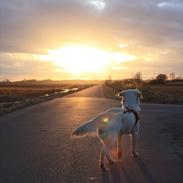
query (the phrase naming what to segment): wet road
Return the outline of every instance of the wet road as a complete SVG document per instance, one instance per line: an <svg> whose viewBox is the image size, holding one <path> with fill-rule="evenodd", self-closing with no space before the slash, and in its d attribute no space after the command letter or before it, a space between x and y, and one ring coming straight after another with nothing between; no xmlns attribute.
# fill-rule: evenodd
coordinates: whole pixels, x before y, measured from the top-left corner
<svg viewBox="0 0 183 183"><path fill-rule="evenodd" d="M124 154L123 161L112 166L112 171L102 172L98 165L99 153L101 146L97 138L88 137L74 140L70 138L71 131L82 122L107 109L114 106L119 106L119 101L111 100L104 98L103 92L101 86L95 86L93 87L71 95L67 97L57 99L23 109L12 113L5 116L0 119L0 183L80 183L94 182L103 183L116 183L120 182L129 183L179 183L183 182L183 162L178 155L170 128L178 127L176 126L183 122L183 106L171 105L166 105L146 104L142 105L142 122L139 140L138 149L141 155L139 159L133 160L130 155L130 139L126 135L123 140L123 148Z"/></svg>

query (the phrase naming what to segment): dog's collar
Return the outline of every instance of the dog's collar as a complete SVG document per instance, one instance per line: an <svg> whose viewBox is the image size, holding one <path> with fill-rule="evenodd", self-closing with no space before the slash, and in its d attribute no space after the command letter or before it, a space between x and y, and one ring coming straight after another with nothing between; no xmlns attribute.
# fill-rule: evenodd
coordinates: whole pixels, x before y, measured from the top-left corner
<svg viewBox="0 0 183 183"><path fill-rule="evenodd" d="M128 113L132 112L134 114L135 118L135 123L131 131L132 133L137 124L140 119L139 113L133 109L131 109L127 107L126 107L123 113L125 113L130 112Z"/></svg>
<svg viewBox="0 0 183 183"><path fill-rule="evenodd" d="M130 113L131 112L135 115L136 121L140 120L140 117L138 112L133 109L127 107L125 108L123 113L127 113L128 111Z"/></svg>

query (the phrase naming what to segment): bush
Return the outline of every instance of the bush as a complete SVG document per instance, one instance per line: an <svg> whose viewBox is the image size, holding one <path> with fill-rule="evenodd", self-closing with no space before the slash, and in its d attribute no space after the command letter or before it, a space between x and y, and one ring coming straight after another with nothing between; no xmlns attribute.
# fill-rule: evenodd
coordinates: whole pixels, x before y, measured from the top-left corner
<svg viewBox="0 0 183 183"><path fill-rule="evenodd" d="M167 80L167 75L165 74L160 74L156 76L156 79L159 80L165 80L163 81Z"/></svg>
<svg viewBox="0 0 183 183"><path fill-rule="evenodd" d="M167 75L165 74L160 74L156 76L156 79L151 80L149 83L149 84L154 85L164 85L167 79Z"/></svg>

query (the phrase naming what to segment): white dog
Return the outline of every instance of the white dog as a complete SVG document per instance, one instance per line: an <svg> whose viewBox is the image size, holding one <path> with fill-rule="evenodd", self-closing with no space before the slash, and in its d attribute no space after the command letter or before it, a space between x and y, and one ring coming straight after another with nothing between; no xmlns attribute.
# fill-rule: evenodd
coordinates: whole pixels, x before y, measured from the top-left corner
<svg viewBox="0 0 183 183"><path fill-rule="evenodd" d="M135 89L128 89L130 90L125 90L119 93L118 96L122 97L122 108L118 107L114 108L111 108L106 111L102 113L101 113L92 119L86 122L77 128L72 132L72 136L75 137L80 137L84 136L88 134L94 134L98 135L98 136L101 141L103 145L103 147L100 158L100 166L104 171L107 167L106 166L105 160L108 160L108 164L114 162L114 160L110 155L109 150L113 147L117 140L118 147L117 150L119 160L122 156L121 145L121 138L123 134L131 134L132 136L132 153L133 157L135 157L139 155L136 151L136 144L138 136L140 123L139 124L140 102L140 98L142 94L139 90Z"/></svg>

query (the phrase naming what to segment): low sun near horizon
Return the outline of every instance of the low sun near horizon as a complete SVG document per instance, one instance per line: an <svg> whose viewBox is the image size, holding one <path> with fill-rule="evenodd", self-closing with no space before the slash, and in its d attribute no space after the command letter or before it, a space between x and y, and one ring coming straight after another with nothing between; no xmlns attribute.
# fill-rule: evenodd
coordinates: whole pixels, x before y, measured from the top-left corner
<svg viewBox="0 0 183 183"><path fill-rule="evenodd" d="M135 56L130 54L122 53L124 52L110 51L106 50L92 46L81 44L69 44L57 49L50 49L47 54L40 56L40 60L53 62L58 68L62 68L67 72L71 73L72 74L82 74L90 72L93 73L99 73L105 71L108 66L114 64L121 63L134 60Z"/></svg>

